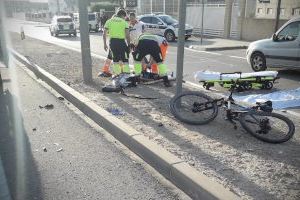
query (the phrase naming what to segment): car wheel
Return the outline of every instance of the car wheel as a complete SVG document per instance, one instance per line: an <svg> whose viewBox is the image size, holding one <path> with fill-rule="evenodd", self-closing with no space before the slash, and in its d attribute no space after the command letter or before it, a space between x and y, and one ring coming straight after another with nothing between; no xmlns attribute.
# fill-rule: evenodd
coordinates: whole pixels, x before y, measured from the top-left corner
<svg viewBox="0 0 300 200"><path fill-rule="evenodd" d="M169 30L165 32L165 37L168 42L171 42L175 41L175 35L173 31Z"/></svg>
<svg viewBox="0 0 300 200"><path fill-rule="evenodd" d="M251 59L251 66L253 70L257 72L258 71L262 71L266 70L267 66L266 68L266 60L264 54L263 54L259 52L256 52L252 54Z"/></svg>
<svg viewBox="0 0 300 200"><path fill-rule="evenodd" d="M191 36L185 36L185 40L188 40L190 37Z"/></svg>
<svg viewBox="0 0 300 200"><path fill-rule="evenodd" d="M89 32L91 32L92 28L91 24L89 24Z"/></svg>
<svg viewBox="0 0 300 200"><path fill-rule="evenodd" d="M74 34L74 37L77 37L77 32L74 32L73 36Z"/></svg>
<svg viewBox="0 0 300 200"><path fill-rule="evenodd" d="M60 35L57 33L55 33L55 37L58 37Z"/></svg>
<svg viewBox="0 0 300 200"><path fill-rule="evenodd" d="M99 25L97 23L96 27L95 32L99 32Z"/></svg>
<svg viewBox="0 0 300 200"><path fill-rule="evenodd" d="M50 29L50 35L53 36L53 33Z"/></svg>

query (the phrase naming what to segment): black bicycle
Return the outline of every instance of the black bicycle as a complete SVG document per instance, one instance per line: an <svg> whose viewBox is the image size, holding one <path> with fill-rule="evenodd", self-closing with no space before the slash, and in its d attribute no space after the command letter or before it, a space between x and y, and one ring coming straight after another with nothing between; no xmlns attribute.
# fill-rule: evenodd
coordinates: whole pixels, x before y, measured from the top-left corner
<svg viewBox="0 0 300 200"><path fill-rule="evenodd" d="M172 98L170 102L170 109L173 115L179 120L188 124L197 125L201 125L206 124L215 119L218 114L218 107L224 107L226 114L226 119L233 124L235 129L237 128L236 121L239 121L244 129L255 137L265 142L272 143L282 143L288 141L293 135L295 131L295 127L293 122L285 116L277 113L272 112L273 110L271 101L267 101L263 103L256 103L256 106L244 108L236 104L232 96L233 92L236 88L234 83L230 89L230 94L228 98L214 99L207 95L200 92L184 92ZM232 108L232 105L236 105L237 108Z"/></svg>

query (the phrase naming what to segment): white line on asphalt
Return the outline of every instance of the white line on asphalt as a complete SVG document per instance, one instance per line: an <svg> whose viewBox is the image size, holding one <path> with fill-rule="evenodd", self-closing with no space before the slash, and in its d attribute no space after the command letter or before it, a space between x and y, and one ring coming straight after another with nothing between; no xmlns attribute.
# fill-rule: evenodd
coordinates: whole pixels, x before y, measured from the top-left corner
<svg viewBox="0 0 300 200"><path fill-rule="evenodd" d="M246 60L248 58L236 56L230 56L228 57L235 58L242 59Z"/></svg>
<svg viewBox="0 0 300 200"><path fill-rule="evenodd" d="M205 51L196 50L185 47L185 49L191 51L195 52L204 53L216 55L221 55L223 54L213 52Z"/></svg>

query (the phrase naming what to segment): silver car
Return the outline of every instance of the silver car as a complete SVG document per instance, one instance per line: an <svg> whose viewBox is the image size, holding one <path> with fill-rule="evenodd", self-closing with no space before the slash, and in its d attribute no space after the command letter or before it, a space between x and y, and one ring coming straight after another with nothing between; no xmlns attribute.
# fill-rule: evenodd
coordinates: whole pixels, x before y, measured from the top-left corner
<svg viewBox="0 0 300 200"><path fill-rule="evenodd" d="M145 31L149 33L162 35L166 38L168 42L173 42L178 37L178 33L179 25L177 20L172 17L168 15L162 14L148 14L139 16L137 18L145 24ZM192 36L193 28L187 24L186 23L185 30L185 38L186 40Z"/></svg>
<svg viewBox="0 0 300 200"><path fill-rule="evenodd" d="M267 69L267 67L284 68L296 68L300 69L300 17L297 17L290 20L286 23L269 39L265 39L256 41L250 44L246 53L248 63L249 63L254 71L263 71Z"/></svg>

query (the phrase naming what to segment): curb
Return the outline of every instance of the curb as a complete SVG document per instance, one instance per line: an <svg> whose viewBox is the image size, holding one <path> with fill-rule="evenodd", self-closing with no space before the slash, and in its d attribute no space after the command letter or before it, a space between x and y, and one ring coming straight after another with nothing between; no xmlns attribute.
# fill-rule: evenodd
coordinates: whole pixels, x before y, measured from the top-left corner
<svg viewBox="0 0 300 200"><path fill-rule="evenodd" d="M3 200L11 200L11 197L10 190L7 183L7 179L4 168L1 156L1 153L0 156L0 199ZM1 65L0 68L0 99L2 94L3 95L4 95L3 90L3 82L1 74ZM3 96L2 97L3 99Z"/></svg>
<svg viewBox="0 0 300 200"><path fill-rule="evenodd" d="M213 181L208 177L202 174L182 160L178 158L141 134L132 127L128 125L105 110L101 108L90 100L49 73L38 66L29 62L26 58L15 51L11 50L14 57L28 68L39 78L44 81L74 105L97 124L109 132L113 136L155 169L167 179L187 194L194 199L203 199L207 200L214 199L240 199L237 195L230 191L222 185Z"/></svg>
<svg viewBox="0 0 300 200"><path fill-rule="evenodd" d="M198 48L193 45L191 45L187 48L198 50L205 51L216 51L229 50L242 49L246 49L249 47L245 45L239 46L235 46L219 47L212 47L202 48Z"/></svg>

